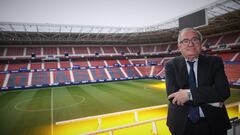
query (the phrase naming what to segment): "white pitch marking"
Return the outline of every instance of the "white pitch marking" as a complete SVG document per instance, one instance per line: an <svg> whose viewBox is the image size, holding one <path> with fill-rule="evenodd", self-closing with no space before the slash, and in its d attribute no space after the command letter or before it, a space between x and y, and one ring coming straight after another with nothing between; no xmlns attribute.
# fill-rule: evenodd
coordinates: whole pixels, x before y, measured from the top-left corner
<svg viewBox="0 0 240 135"><path fill-rule="evenodd" d="M52 135L53 135L53 123L54 125L53 120L53 89L51 87L51 131Z"/></svg>

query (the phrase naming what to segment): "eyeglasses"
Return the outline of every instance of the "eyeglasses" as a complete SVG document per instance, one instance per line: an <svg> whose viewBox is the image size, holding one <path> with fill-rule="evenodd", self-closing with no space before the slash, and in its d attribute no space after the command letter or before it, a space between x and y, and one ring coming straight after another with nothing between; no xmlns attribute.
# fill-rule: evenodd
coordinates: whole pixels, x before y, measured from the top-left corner
<svg viewBox="0 0 240 135"><path fill-rule="evenodd" d="M187 46L191 43L190 42L194 45L196 45L200 44L200 39L196 37L191 38L193 39L185 39L179 42L185 46Z"/></svg>

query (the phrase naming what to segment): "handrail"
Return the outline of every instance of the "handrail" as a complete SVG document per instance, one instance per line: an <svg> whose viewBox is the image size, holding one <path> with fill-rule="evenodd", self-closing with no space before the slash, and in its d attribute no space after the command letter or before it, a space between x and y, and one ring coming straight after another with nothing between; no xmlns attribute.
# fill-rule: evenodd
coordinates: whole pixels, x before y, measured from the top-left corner
<svg viewBox="0 0 240 135"><path fill-rule="evenodd" d="M93 135L101 133L110 132L114 131L115 130L126 128L140 125L144 124L158 121L164 120L168 117L164 116L166 117L162 117L153 119L140 122L138 122L131 124L127 124L125 125L112 128L104 129L105 130L100 130L92 132L84 133L86 134L80 134L83 135Z"/></svg>

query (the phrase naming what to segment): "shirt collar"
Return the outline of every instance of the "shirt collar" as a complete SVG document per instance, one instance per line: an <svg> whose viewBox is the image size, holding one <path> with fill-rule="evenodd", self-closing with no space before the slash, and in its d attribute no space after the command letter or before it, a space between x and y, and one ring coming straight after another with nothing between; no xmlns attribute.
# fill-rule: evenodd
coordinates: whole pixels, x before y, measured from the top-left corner
<svg viewBox="0 0 240 135"><path fill-rule="evenodd" d="M192 61L198 62L198 58L199 60L198 56L197 58L195 58L191 61L194 62ZM185 59L186 62L190 60Z"/></svg>

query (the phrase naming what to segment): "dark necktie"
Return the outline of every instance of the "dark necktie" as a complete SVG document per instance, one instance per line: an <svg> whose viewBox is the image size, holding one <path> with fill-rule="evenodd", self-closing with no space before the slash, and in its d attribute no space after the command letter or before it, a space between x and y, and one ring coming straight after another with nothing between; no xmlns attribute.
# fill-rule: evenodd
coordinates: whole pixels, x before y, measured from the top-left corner
<svg viewBox="0 0 240 135"><path fill-rule="evenodd" d="M194 90L196 87L196 80L193 67L194 67L194 63L195 61L192 62L188 61L186 62L189 64L190 68L189 77L188 82L189 80L189 89ZM188 114L188 118L194 123L197 123L195 122L199 121L200 117L199 112L199 107L197 106L193 107L195 106L191 106Z"/></svg>

